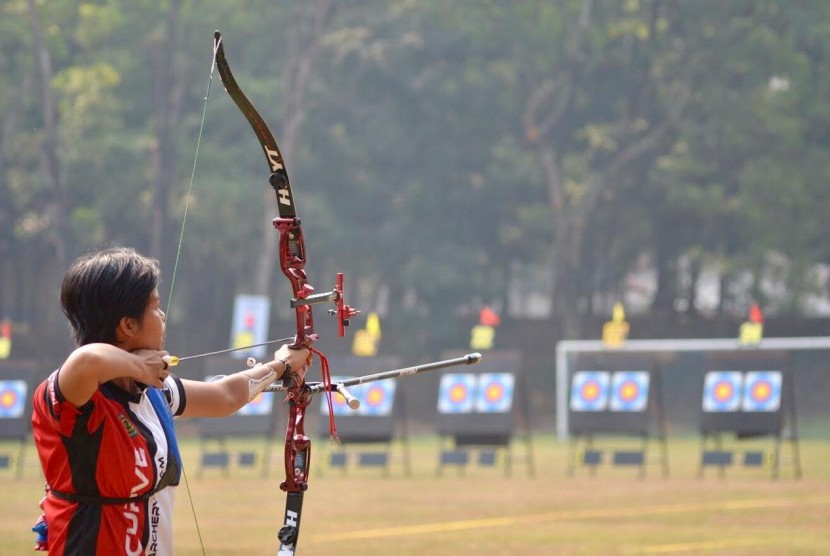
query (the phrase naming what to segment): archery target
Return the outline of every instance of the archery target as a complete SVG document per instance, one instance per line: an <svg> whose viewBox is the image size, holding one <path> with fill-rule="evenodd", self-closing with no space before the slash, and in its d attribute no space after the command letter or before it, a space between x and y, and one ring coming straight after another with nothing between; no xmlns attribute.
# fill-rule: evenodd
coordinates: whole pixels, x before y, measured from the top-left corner
<svg viewBox="0 0 830 556"><path fill-rule="evenodd" d="M744 388L742 404L743 411L752 412L775 412L780 408L781 400L782 373L779 371L752 371L746 373L744 379Z"/></svg>
<svg viewBox="0 0 830 556"><path fill-rule="evenodd" d="M7 419L14 419L22 417L24 411L27 394L27 385L25 381L21 380L2 380L0 383L0 418Z"/></svg>
<svg viewBox="0 0 830 556"><path fill-rule="evenodd" d="M239 415L270 415L273 406L274 392L262 392L251 401L240 409L236 414Z"/></svg>
<svg viewBox="0 0 830 556"><path fill-rule="evenodd" d="M604 411L608 405L609 373L604 371L579 371L574 374L572 384L570 405L572 411Z"/></svg>
<svg viewBox="0 0 830 556"><path fill-rule="evenodd" d="M442 376L439 389L438 409L439 413L446 414L457 414L472 413L474 405L474 397L476 381L476 375L469 373L451 373Z"/></svg>
<svg viewBox="0 0 830 556"><path fill-rule="evenodd" d="M736 412L740 407L742 395L743 376L741 372L735 371L711 371L706 374L704 386L703 403L702 407L704 412Z"/></svg>
<svg viewBox="0 0 830 556"><path fill-rule="evenodd" d="M648 372L644 371L622 371L613 373L611 390L610 407L610 411L631 412L641 412L645 410L648 402L649 382L650 376Z"/></svg>
<svg viewBox="0 0 830 556"><path fill-rule="evenodd" d="M511 411L512 405L515 377L512 373L482 373L478 379L478 385L475 400L475 411L482 413L505 413Z"/></svg>
<svg viewBox="0 0 830 556"><path fill-rule="evenodd" d="M332 402L335 416L347 415L387 416L391 414L394 403L396 384L394 380L386 380L373 383L353 386L348 388L349 393L360 402L358 410L353 410L349 407L345 398L338 392L333 393ZM328 404L325 395L321 395L321 411L322 415L328 415ZM350 377L336 377L332 379L333 383L342 382Z"/></svg>
<svg viewBox="0 0 830 556"><path fill-rule="evenodd" d="M359 395L353 391L350 392L360 400L361 404L358 410L358 414L372 416L386 416L390 415L392 411L396 386L394 380L387 380L359 386L360 391Z"/></svg>

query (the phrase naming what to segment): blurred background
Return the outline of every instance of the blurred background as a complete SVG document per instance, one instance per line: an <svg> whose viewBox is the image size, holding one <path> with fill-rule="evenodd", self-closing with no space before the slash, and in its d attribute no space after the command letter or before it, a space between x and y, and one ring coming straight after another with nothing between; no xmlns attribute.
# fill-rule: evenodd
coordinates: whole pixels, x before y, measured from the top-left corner
<svg viewBox="0 0 830 556"><path fill-rule="evenodd" d="M213 30L223 31L226 55L241 87L270 125L284 154L306 236L309 281L322 292L334 286L335 272L345 272L348 303L377 316L384 332L376 354L400 356L404 362L431 360L450 350L466 350L485 306L499 317L492 348L520 350L534 426L553 430L555 344L561 340L599 339L616 303L624 307L629 339L736 338L754 303L764 314L764 337L830 336L830 103L830 3L819 1L710 0L412 1L160 1L1 0L0 7L0 312L8 359L33 361L45 377L73 348L58 302L60 280L69 263L80 254L109 245L126 245L159 259L164 275L162 300L170 300L167 348L182 356L229 347L236 296L251 295L268 300L268 336L290 336L295 328L289 286L274 255L276 203L258 141L211 69ZM798 387L807 397L800 410L828 416L826 357L813 355ZM336 339L335 324L317 311L323 351L350 353L353 341ZM436 377L409 387L427 393L422 415L434 414ZM183 376L202 376L204 367L182 365Z"/></svg>

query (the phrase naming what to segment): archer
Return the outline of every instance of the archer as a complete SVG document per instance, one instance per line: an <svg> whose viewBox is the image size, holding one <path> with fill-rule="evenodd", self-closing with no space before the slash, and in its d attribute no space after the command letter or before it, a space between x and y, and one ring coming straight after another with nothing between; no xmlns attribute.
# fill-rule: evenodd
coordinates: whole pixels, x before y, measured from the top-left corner
<svg viewBox="0 0 830 556"><path fill-rule="evenodd" d="M160 273L157 262L127 248L115 248L82 256L71 265L62 282L61 303L78 347L34 392L33 436L47 485L41 504L43 514L33 530L40 534L35 550L48 550L50 554L170 555L173 549L172 529L173 495L183 469L173 425L173 417L223 417L231 415L280 378L285 384L302 383L312 355L307 347L291 348L283 344L271 361L208 383L181 379L169 372L169 355L164 349L166 315L159 303L158 288Z"/></svg>

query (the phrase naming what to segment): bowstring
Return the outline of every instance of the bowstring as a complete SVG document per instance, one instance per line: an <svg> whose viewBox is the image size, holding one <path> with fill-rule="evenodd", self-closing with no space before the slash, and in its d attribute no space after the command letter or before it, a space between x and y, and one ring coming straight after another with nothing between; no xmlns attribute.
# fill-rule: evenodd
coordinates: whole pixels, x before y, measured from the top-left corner
<svg viewBox="0 0 830 556"><path fill-rule="evenodd" d="M216 65L216 57L218 49L218 42L214 47L206 93L204 99L202 113L193 163L185 202L185 206L183 216L177 248L169 295L166 310L166 314L170 314L172 300L175 283L183 242L185 227L187 219L193 186L195 181L195 174L199 155L210 94L213 77Z"/></svg>
<svg viewBox="0 0 830 556"><path fill-rule="evenodd" d="M203 108L189 183L177 247L166 310L167 319L169 318L172 302L174 289L182 248L185 228L195 177L196 170L206 118L208 103L215 69L218 46L218 42L214 47L208 81L203 103ZM206 556L205 546L203 540L184 464L182 461L181 470L187 495L203 556Z"/></svg>

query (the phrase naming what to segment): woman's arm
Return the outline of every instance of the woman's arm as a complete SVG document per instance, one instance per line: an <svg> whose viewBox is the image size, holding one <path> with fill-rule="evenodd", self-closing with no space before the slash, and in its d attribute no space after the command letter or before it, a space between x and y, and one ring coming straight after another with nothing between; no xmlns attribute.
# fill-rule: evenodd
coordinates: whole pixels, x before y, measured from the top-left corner
<svg viewBox="0 0 830 556"><path fill-rule="evenodd" d="M290 349L283 345L274 355L274 360L254 368L229 375L212 382L204 382L182 379L182 384L185 390L186 404L182 417L224 417L233 414L254 398L268 386L285 375L287 363L292 373L303 379L310 360L310 353L308 349Z"/></svg>
<svg viewBox="0 0 830 556"><path fill-rule="evenodd" d="M104 343L95 343L82 346L73 351L61 367L58 376L58 388L65 399L78 408L88 402L101 383L124 377L155 387L163 387L162 381L168 376L167 364L161 359L167 352L141 349L131 353L113 345Z"/></svg>

